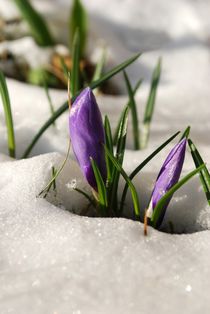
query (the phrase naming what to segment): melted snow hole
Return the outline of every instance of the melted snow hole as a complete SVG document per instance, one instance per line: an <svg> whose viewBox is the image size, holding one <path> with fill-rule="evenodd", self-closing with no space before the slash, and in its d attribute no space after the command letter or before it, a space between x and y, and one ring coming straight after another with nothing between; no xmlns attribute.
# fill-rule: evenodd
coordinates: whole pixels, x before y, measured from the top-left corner
<svg viewBox="0 0 210 314"><path fill-rule="evenodd" d="M183 233L192 233L208 229L210 229L210 210L198 178L193 179L176 193L172 199L168 208L163 222L161 227L161 231L171 233L171 232L180 234ZM74 190L76 187L83 190L91 196L91 190L86 183L81 174L78 166L75 162L71 161L71 168L68 164L56 181L56 190L51 189L46 198L48 202L49 202L60 208L67 210L79 215L94 217L94 212L91 208L89 203L85 197ZM142 214L141 218L143 222L143 211L148 205L155 176L154 173L144 173L133 181L138 191L139 197L141 204ZM126 200L124 217L132 220L132 200L129 192ZM121 183L121 187L125 186L123 180Z"/></svg>

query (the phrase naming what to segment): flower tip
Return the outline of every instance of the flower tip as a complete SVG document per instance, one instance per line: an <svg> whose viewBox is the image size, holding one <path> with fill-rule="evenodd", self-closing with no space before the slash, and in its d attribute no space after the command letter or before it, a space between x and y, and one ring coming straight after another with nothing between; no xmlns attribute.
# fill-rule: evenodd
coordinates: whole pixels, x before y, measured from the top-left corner
<svg viewBox="0 0 210 314"><path fill-rule="evenodd" d="M93 93L91 88L89 86L85 88L78 97L78 100L82 98L84 101L89 102L87 103L94 101L95 103L95 97Z"/></svg>
<svg viewBox="0 0 210 314"><path fill-rule="evenodd" d="M87 87L83 90L83 94L90 95L94 94L93 93L92 90L89 86Z"/></svg>

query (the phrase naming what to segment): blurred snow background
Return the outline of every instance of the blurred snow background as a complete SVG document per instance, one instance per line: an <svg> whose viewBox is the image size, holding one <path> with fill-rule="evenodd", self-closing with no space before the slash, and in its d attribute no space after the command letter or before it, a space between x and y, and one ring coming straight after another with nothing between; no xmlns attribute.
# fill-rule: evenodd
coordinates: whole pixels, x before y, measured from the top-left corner
<svg viewBox="0 0 210 314"><path fill-rule="evenodd" d="M210 291L209 246L209 231L204 231L193 234L177 235L165 234L149 229L149 238L144 238L141 224L121 219L93 219L79 217L57 207L44 200L35 197L49 179L51 166L62 162L63 157L54 153L26 160L1 162L0 197L0 313L70 314L119 313L149 313L155 309L157 314L176 313L179 304L179 313L209 313L209 305L208 296ZM147 150L140 152L126 151L125 168L129 171L170 135L188 125L192 125L192 136L209 166L210 154L210 87L210 25L209 21L210 1L182 0L171 1L163 0L131 0L127 1L107 0L100 1L86 0L85 4L91 17L90 30L91 45L106 42L110 55L110 63L116 64L138 51L145 52L136 64L130 67L128 72L134 82L142 76L144 83L138 94L140 120L148 92L151 74L158 57L162 57L163 69L152 128L150 145ZM20 157L33 136L50 114L47 99L42 89L8 80L14 118L18 155ZM190 232L202 229L209 229L210 214L197 177L178 193L172 202L165 221L177 222L178 231ZM68 143L68 114L66 113L44 135L33 150L32 155L50 152L58 152L65 154ZM67 32L65 22L69 13L70 1L35 0L34 4L44 12L58 37L65 39ZM83 200L68 189L68 183L75 178L84 185L77 167L70 162L58 182L59 196L66 208L82 205ZM154 160L137 181L143 206L147 205L153 182L170 146ZM99 96L98 101L103 113L110 114L112 125L116 125L119 113L128 99L124 94L119 97ZM4 117L0 105L0 153L7 153ZM66 92L52 90L51 95L56 109L66 100ZM7 15L16 14L10 0L0 0L0 11ZM186 158L185 171L194 168L189 154ZM117 76L117 84L123 84L121 76ZM128 147L132 147L130 136Z"/></svg>

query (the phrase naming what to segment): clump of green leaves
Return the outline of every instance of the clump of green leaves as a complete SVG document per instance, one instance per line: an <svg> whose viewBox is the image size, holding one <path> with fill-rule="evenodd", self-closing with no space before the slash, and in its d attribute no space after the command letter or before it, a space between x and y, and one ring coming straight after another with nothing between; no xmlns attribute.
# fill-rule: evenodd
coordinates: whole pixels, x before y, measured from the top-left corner
<svg viewBox="0 0 210 314"><path fill-rule="evenodd" d="M130 190L133 203L133 213L131 214L133 218L139 220L140 218L140 203L137 191L132 181L133 177L148 164L150 160L156 156L179 132L177 133L165 142L142 163L138 166L130 176L127 174L123 168L123 164L126 142L128 121L129 107L127 106L124 110L121 116L120 125L117 140L117 144L115 150L113 144L113 138L110 123L107 115L104 122L105 138L106 143L104 147L107 173L107 179L105 183L99 169L95 161L91 157L91 162L97 184L97 194L94 190L94 198L92 198L83 191L76 189L79 192L89 200L94 206L96 210L96 214L105 217L119 217L123 216L124 204L126 194L128 190ZM120 199L119 197L119 185L121 175L125 182L125 189Z"/></svg>
<svg viewBox="0 0 210 314"><path fill-rule="evenodd" d="M91 199L91 204L95 204L97 215L105 217L124 217L124 208L127 191L130 190L133 206L133 213L130 215L136 220L141 220L141 217L145 215L141 211L145 209L140 208L141 202L140 202L136 188L132 181L135 176L167 145L180 133L178 132L167 140L142 162L136 167L130 175L126 174L126 173L122 166L124 157L126 139L128 118L129 107L126 107L121 116L121 122L118 134L117 146L114 151L113 140L109 121L106 115L104 124L106 140L105 150L107 171L107 180L105 184L102 178L99 169L92 158L91 161L97 183L98 191L97 196L93 199ZM192 178L199 173L205 194L209 204L209 196L210 178L209 173L200 155L190 139L189 143L196 165L196 169L192 171L175 184L161 197L153 211L150 221L150 225L157 229L160 227L160 223L163 219L166 208L173 194L177 191ZM119 179L121 175L125 179L125 185L120 198L119 197ZM184 136L186 139L189 134L190 128L188 127L182 136L180 143ZM87 196L83 194L85 197L90 198L90 196Z"/></svg>
<svg viewBox="0 0 210 314"><path fill-rule="evenodd" d="M169 138L134 169L130 175L127 174L123 168L123 163L125 151L127 133L129 106L127 106L121 115L116 147L113 146L113 138L110 123L108 117L105 116L104 126L105 134L105 143L104 147L107 173L107 179L105 183L98 166L94 159L90 157L93 170L97 186L97 192L94 188L92 197L85 192L77 188L74 189L84 196L95 209L96 216L109 217L124 217L124 207L127 193L129 189L132 197L132 206L129 216L136 220L142 221L142 217L145 215L144 211L141 207L141 203L135 186L132 181L135 176L140 173L143 168L164 148L181 132L178 132ZM179 189L198 173L203 174L202 172L207 170L202 160L202 158L197 168L185 176L179 181L173 184L173 186L164 193L161 197L154 209L149 222L154 228L159 229L169 202L174 193ZM183 134L178 145L183 145L184 142L186 148L187 137L189 136L190 128L188 127ZM122 194L119 193L120 188L119 184L121 176L125 180L125 184ZM170 179L170 169L166 169L167 174L165 175ZM178 154L182 154L182 152L177 150ZM206 178L205 180L205 192L206 190ZM165 182L163 183L166 185L169 183ZM169 158L167 162L171 162ZM172 161L172 168L174 165ZM170 154L172 154L173 149Z"/></svg>

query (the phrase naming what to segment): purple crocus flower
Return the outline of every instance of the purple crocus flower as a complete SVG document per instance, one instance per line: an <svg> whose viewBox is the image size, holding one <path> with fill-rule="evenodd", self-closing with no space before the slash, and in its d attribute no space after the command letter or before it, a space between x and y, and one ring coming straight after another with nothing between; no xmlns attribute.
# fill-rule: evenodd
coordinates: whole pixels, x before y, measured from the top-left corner
<svg viewBox="0 0 210 314"><path fill-rule="evenodd" d="M174 185L178 182L182 169L184 161L186 148L187 139L185 138L175 145L175 146L170 152L165 161L160 171L155 184L152 194L151 199L147 213L147 217L151 219L153 211L154 210L158 202L167 191ZM168 205L171 199L169 198L161 215L157 223L158 228L161 224L163 219Z"/></svg>
<svg viewBox="0 0 210 314"><path fill-rule="evenodd" d="M105 143L105 137L101 114L99 109L94 95L89 87L86 87L80 94L73 103L70 111L69 122L70 137L71 139L72 147L83 174L87 180L91 187L93 187L97 192L97 186L93 170L90 161L90 157L92 157L96 163L105 182L106 178L106 171L105 156L103 144Z"/></svg>

